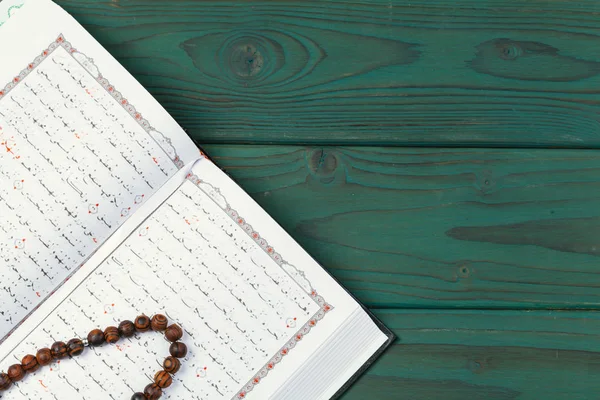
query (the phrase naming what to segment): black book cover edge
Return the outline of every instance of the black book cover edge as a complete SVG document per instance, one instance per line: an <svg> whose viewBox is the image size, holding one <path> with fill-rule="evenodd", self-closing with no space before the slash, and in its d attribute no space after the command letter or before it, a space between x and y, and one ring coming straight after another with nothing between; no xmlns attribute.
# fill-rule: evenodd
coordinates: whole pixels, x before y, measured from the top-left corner
<svg viewBox="0 0 600 400"><path fill-rule="evenodd" d="M349 390L351 386L359 380L359 379L394 342L397 337L390 329L386 327L380 319L376 317L372 311L371 311L358 300L355 295L350 292L345 286L340 283L338 279L334 276L316 260L311 256L316 263L351 297L358 303L363 310L388 339L351 377L329 400L336 400L342 397L345 392ZM237 182L207 154L205 150L199 145L195 139L190 136L196 145L208 159L237 184ZM185 132L189 135L188 131L186 129Z"/></svg>

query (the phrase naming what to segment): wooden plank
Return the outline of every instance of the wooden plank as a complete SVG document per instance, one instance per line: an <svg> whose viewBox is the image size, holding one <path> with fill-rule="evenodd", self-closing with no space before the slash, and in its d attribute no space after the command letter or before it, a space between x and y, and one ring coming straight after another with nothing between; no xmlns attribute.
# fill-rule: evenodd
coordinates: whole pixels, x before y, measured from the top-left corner
<svg viewBox="0 0 600 400"><path fill-rule="evenodd" d="M204 147L219 166L223 168L300 243L362 301L372 307L561 308L592 308L600 306L600 158L594 150L547 150L379 148L210 145Z"/></svg>
<svg viewBox="0 0 600 400"><path fill-rule="evenodd" d="M394 330L399 339L345 395L342 400L376 399L381 400L403 399L420 400L440 399L449 400L507 400L511 399L532 400L597 399L600 387L600 314L596 312L520 311L481 311L417 310L413 311L381 310L376 312L386 325Z"/></svg>
<svg viewBox="0 0 600 400"><path fill-rule="evenodd" d="M588 0L448 0L296 1L110 0L57 0L141 81L194 137L204 143L213 142L434 145L475 146L599 147L600 143L599 104L600 70L600 2Z"/></svg>

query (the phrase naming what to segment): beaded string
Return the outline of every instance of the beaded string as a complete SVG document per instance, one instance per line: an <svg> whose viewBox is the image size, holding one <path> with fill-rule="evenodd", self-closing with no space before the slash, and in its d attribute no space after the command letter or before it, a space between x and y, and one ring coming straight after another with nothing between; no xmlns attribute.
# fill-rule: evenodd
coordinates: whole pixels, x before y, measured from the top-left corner
<svg viewBox="0 0 600 400"><path fill-rule="evenodd" d="M122 338L132 337L136 332L145 332L151 330L164 333L165 337L171 344L169 349L170 355L163 362L163 370L158 371L154 377L154 381L147 385L142 392L135 392L130 400L157 400L162 396L163 390L172 384L172 376L179 371L181 364L179 360L187 355L187 348L185 344L179 341L183 335L183 331L179 325L175 324L168 325L168 318L161 314L157 314L150 318L144 315L138 316L133 322L128 320L122 321L118 327L112 326L107 327L104 331L97 329L90 331L86 339L73 338L66 343L62 342L55 342L51 347L38 350L35 356L30 354L23 357L21 364L10 365L7 372L0 372L0 392L8 390L14 382L18 382L24 379L25 375L37 371L40 366L45 366L56 360L78 356L88 347L92 346L96 347L101 346L105 343L114 344Z"/></svg>

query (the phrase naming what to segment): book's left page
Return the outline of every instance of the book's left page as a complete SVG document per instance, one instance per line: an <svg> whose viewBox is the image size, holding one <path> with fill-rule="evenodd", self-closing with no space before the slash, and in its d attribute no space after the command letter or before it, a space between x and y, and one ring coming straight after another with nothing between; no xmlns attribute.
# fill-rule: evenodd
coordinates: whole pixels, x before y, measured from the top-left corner
<svg viewBox="0 0 600 400"><path fill-rule="evenodd" d="M7 13L0 20L0 189L0 344L35 309L115 233L141 205L182 168L197 159L199 151L183 130L137 81L69 15L49 0L5 1L0 4L0 12Z"/></svg>

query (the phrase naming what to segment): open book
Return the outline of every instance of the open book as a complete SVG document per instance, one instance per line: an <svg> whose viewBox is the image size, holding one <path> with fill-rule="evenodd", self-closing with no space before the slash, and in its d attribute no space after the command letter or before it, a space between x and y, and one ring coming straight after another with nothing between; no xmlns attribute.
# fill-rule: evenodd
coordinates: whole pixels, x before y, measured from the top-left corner
<svg viewBox="0 0 600 400"><path fill-rule="evenodd" d="M392 334L375 319L242 190L200 151L156 100L71 17L50 0L5 0L0 5L0 232L0 371L20 361L22 357L56 341L86 336L90 330L113 325L141 314L163 313L184 328L188 354L163 399L328 399L336 396L391 342ZM2 399L126 399L150 382L168 352L160 335L137 335L113 345L91 348L79 358L55 363L34 373L1 395Z"/></svg>

